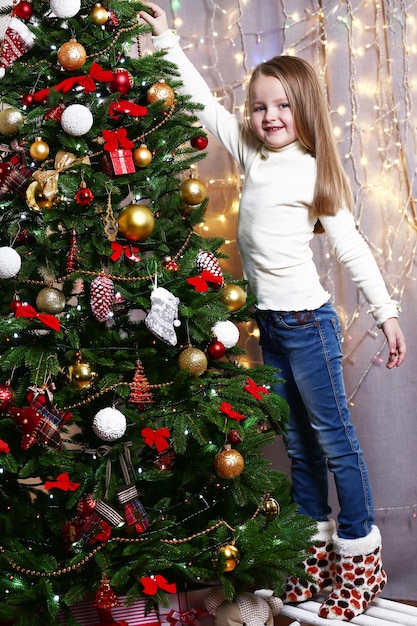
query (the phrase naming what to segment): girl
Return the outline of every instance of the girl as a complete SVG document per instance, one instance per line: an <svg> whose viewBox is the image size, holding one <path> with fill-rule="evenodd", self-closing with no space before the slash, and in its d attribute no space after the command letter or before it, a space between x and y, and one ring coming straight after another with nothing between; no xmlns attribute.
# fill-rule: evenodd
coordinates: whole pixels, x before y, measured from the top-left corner
<svg viewBox="0 0 417 626"><path fill-rule="evenodd" d="M388 369L400 366L406 355L405 341L398 322L397 306L388 293L377 265L367 245L355 227L350 189L338 156L326 102L313 67L298 57L278 56L256 68L249 83L243 124L216 101L205 82L180 48L179 37L169 30L166 14L156 3L145 2L149 12L141 11L140 16L152 29L155 49L166 51L167 58L180 69L183 91L206 108L198 114L202 124L221 141L243 168L245 179L239 212L238 243L245 277L257 300L256 313L264 362L279 368L284 383L276 386L276 391L286 399L290 408L290 422L284 440L292 465L293 497L301 512L317 521L317 532L311 556L304 564L315 582L288 579L283 600L289 602L301 602L331 584L332 590L320 607L319 614L323 617L348 621L362 612L385 585L386 577L381 561L381 535L375 523L371 491L361 448L350 420L342 374L341 326L328 294L321 285L309 245L316 229L324 230L338 260L346 266L368 302L375 321L385 334L389 346ZM337 531L329 516L327 471L333 472L340 506Z"/></svg>

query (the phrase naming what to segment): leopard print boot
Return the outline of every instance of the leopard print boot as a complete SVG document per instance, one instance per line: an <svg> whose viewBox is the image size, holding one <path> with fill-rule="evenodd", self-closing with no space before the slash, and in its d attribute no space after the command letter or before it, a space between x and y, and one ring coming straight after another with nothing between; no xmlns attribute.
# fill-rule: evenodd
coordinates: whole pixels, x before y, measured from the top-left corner
<svg viewBox="0 0 417 626"><path fill-rule="evenodd" d="M371 532L365 537L353 540L345 539L334 536L334 546L336 554L336 573L332 591L320 607L319 614L323 618L349 621L358 615L362 614L375 597L379 595L385 585L387 579L386 574L382 567L381 554L381 536L377 526L373 526Z"/></svg>
<svg viewBox="0 0 417 626"><path fill-rule="evenodd" d="M323 522L317 522L318 531L313 538L314 545L308 549L309 555L304 562L305 570L313 580L290 577L287 579L284 594L280 597L284 603L296 603L305 601L311 598L325 588L333 585L335 570L335 555L332 538L336 530L334 519Z"/></svg>

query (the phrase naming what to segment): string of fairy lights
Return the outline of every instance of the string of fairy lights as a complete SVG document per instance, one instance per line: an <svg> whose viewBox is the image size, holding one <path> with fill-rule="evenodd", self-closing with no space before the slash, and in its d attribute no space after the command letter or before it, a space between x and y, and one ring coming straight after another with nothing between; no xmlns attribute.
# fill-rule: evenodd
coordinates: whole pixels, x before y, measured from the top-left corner
<svg viewBox="0 0 417 626"><path fill-rule="evenodd" d="M200 5L201 18L180 0L171 0L169 6L172 25L181 36L182 45L205 77L217 98L230 110L241 116L246 86L251 70L261 61L277 54L299 55L312 63L318 73L329 102L335 134L355 198L355 218L359 229L372 249L392 297L401 303L408 289L414 289L417 237L415 152L417 147L417 136L414 122L417 79L417 0L396 2L392 0L313 2L283 0L269 3L263 19L256 10L253 0L208 0ZM354 287L340 287L340 268L332 255L325 238L321 236L313 244L323 284L335 297L344 332L345 364L355 366L349 396L352 407L358 391L373 368L384 363L385 338L367 313L368 305ZM224 268L240 279L241 270L234 237L242 181L240 169L231 160L222 162L221 169L210 157L210 150L208 156L198 167L209 186L209 206L205 223L201 227L206 236L219 235L226 239L225 250L231 257ZM256 325L249 323L242 334L248 352L246 365L261 361Z"/></svg>

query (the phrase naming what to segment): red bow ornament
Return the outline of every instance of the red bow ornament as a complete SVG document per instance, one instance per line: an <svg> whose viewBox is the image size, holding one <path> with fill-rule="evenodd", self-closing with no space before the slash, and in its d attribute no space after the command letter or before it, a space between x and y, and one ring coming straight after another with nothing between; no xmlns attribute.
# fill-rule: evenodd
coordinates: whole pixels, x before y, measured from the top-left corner
<svg viewBox="0 0 417 626"><path fill-rule="evenodd" d="M134 143L127 137L127 129L123 127L114 131L108 130L102 130L102 135L105 141L105 143L103 147L105 151L112 152L117 150L119 146L126 149L131 149L134 147Z"/></svg>
<svg viewBox="0 0 417 626"><path fill-rule="evenodd" d="M245 384L244 389L257 399L262 401L263 399L261 395L262 394L267 394L267 396L270 392L266 387L262 386L258 386L252 379L248 378L246 385Z"/></svg>
<svg viewBox="0 0 417 626"><path fill-rule="evenodd" d="M189 284L195 287L196 292L207 292L210 284L213 286L221 286L223 282L223 277L217 276L209 271L205 269L199 276L186 279Z"/></svg>
<svg viewBox="0 0 417 626"><path fill-rule="evenodd" d="M113 252L110 257L111 261L116 261L120 259L120 257L124 254L127 259L136 262L140 261L140 257L136 255L139 251L139 247L130 245L123 245L118 242L112 242L111 247Z"/></svg>
<svg viewBox="0 0 417 626"><path fill-rule="evenodd" d="M14 315L17 317L21 317L38 319L41 322L47 327L58 332L60 331L60 323L58 319L54 316L50 314L38 313L31 305L23 304L17 308Z"/></svg>
<svg viewBox="0 0 417 626"><path fill-rule="evenodd" d="M117 99L109 105L108 112L110 117L111 117L116 121L120 119L120 114L124 114L128 115L132 117L140 117L145 116L148 112L147 108L130 101L121 99Z"/></svg>
<svg viewBox="0 0 417 626"><path fill-rule="evenodd" d="M147 577L141 577L140 581L144 586L143 593L147 595L155 595L159 588L169 593L175 594L177 592L176 583L169 583L162 575L156 574L158 575Z"/></svg>
<svg viewBox="0 0 417 626"><path fill-rule="evenodd" d="M232 419L233 419L239 422L243 419L244 419L245 415L237 412L233 409L231 404L223 401L219 407L219 411L225 414Z"/></svg>
<svg viewBox="0 0 417 626"><path fill-rule="evenodd" d="M165 440L170 437L170 433L167 428L163 428L156 430L148 427L143 429L142 429L141 433L144 438L145 443L152 448L154 444L159 453L163 452L169 448L169 443Z"/></svg>
<svg viewBox="0 0 417 626"><path fill-rule="evenodd" d="M89 75L74 76L66 79L57 85L55 87L55 91L66 93L70 91L74 87L78 85L84 88L84 94L93 93L96 89L96 81L103 82L109 82L113 79L113 74L111 70L103 70L99 64L93 63L90 69Z"/></svg>
<svg viewBox="0 0 417 626"><path fill-rule="evenodd" d="M55 488L59 489L63 491L75 491L80 485L80 483L76 483L71 481L67 472L63 472L57 476L56 481L46 481L44 485L45 490L49 490Z"/></svg>

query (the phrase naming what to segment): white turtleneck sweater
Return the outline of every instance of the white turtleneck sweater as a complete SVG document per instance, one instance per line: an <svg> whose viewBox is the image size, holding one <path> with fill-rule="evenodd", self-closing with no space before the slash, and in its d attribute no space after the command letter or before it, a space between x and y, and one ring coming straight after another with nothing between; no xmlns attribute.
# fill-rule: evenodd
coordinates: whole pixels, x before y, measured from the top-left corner
<svg viewBox="0 0 417 626"><path fill-rule="evenodd" d="M239 163L244 173L244 186L240 204L237 239L245 277L260 309L278 311L314 310L328 301L331 296L321 285L310 245L316 220L311 215L310 209L313 198L316 175L316 160L296 141L274 152L245 139L238 119L217 102L205 81L188 59L179 45L179 37L170 30L152 39L156 49L167 51L166 59L178 66L183 84L182 92L191 96L193 102L204 104L204 110L197 112L202 125L220 141ZM356 228L352 214L342 206L334 216L321 216L320 220L336 257L350 272L354 282L363 293L378 326L390 317L398 317L397 304L390 297L376 262L368 246Z"/></svg>

